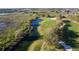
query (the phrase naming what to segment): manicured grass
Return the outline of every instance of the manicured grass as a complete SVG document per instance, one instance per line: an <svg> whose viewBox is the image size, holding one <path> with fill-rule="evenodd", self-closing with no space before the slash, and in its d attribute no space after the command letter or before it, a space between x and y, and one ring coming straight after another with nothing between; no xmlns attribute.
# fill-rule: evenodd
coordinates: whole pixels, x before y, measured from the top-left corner
<svg viewBox="0 0 79 59"><path fill-rule="evenodd" d="M38 28L38 33L39 31L40 35L44 35L48 32L50 28L53 28L57 26L55 25L57 25L55 20L51 20L48 19L44 20L38 24L40 24L40 26Z"/></svg>
<svg viewBox="0 0 79 59"><path fill-rule="evenodd" d="M70 22L71 27L70 25L69 29L74 31L76 32L79 32L79 23L76 23Z"/></svg>
<svg viewBox="0 0 79 59"><path fill-rule="evenodd" d="M48 28L55 25L56 23L56 21L50 20L45 20L41 22L40 21L40 25L44 27L44 28Z"/></svg>

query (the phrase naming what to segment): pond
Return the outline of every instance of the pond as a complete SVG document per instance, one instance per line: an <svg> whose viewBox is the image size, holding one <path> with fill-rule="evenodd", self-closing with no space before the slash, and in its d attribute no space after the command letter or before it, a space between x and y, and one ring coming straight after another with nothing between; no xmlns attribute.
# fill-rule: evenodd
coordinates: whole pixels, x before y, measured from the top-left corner
<svg viewBox="0 0 79 59"><path fill-rule="evenodd" d="M38 26L39 24L39 22L43 21L39 18L37 18L33 20L31 26Z"/></svg>
<svg viewBox="0 0 79 59"><path fill-rule="evenodd" d="M31 25L32 27L32 32L37 30L37 27L40 25L39 22L43 21L39 18L37 18L33 20Z"/></svg>
<svg viewBox="0 0 79 59"><path fill-rule="evenodd" d="M0 30L4 30L7 26L5 22L0 22Z"/></svg>

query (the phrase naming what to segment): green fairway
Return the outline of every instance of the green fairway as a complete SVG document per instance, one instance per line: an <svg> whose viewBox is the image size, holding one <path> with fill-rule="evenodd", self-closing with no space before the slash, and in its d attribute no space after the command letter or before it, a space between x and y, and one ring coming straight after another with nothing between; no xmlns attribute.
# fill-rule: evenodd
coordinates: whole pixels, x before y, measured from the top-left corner
<svg viewBox="0 0 79 59"><path fill-rule="evenodd" d="M45 35L50 29L50 28L54 27L53 28L57 26L55 25L57 25L55 20L51 20L47 19L45 21L44 19L41 23L40 21L40 26L38 27L38 31L40 34L41 35Z"/></svg>
<svg viewBox="0 0 79 59"><path fill-rule="evenodd" d="M79 32L79 23L76 23L70 22L71 27L69 27L69 29L75 31L75 32Z"/></svg>

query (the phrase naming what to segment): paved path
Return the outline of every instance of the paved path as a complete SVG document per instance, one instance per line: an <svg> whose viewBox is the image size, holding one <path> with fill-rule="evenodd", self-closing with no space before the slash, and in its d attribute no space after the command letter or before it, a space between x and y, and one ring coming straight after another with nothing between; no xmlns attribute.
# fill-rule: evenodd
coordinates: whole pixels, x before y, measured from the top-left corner
<svg viewBox="0 0 79 59"><path fill-rule="evenodd" d="M62 46L63 46L65 51L72 51L72 47L69 45L68 45L64 42L62 41L57 42Z"/></svg>
<svg viewBox="0 0 79 59"><path fill-rule="evenodd" d="M63 41L59 41L58 43L62 46L63 46L65 51L72 51L72 47L69 45L68 45ZM66 25L64 22L64 24L60 26L60 30L61 29Z"/></svg>

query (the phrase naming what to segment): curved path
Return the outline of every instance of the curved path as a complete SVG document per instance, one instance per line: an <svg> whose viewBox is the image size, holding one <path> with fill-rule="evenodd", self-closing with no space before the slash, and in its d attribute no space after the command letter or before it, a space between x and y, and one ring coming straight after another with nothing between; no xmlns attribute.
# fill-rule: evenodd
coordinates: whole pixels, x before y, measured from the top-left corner
<svg viewBox="0 0 79 59"><path fill-rule="evenodd" d="M63 41L59 41L58 43L62 46L63 46L65 51L72 51L72 47L69 45L68 45ZM60 30L61 29L66 25L64 22L64 24L60 26Z"/></svg>
<svg viewBox="0 0 79 59"><path fill-rule="evenodd" d="M68 45L63 41L59 41L58 43L62 46L63 46L65 51L72 51L72 47L69 45Z"/></svg>

